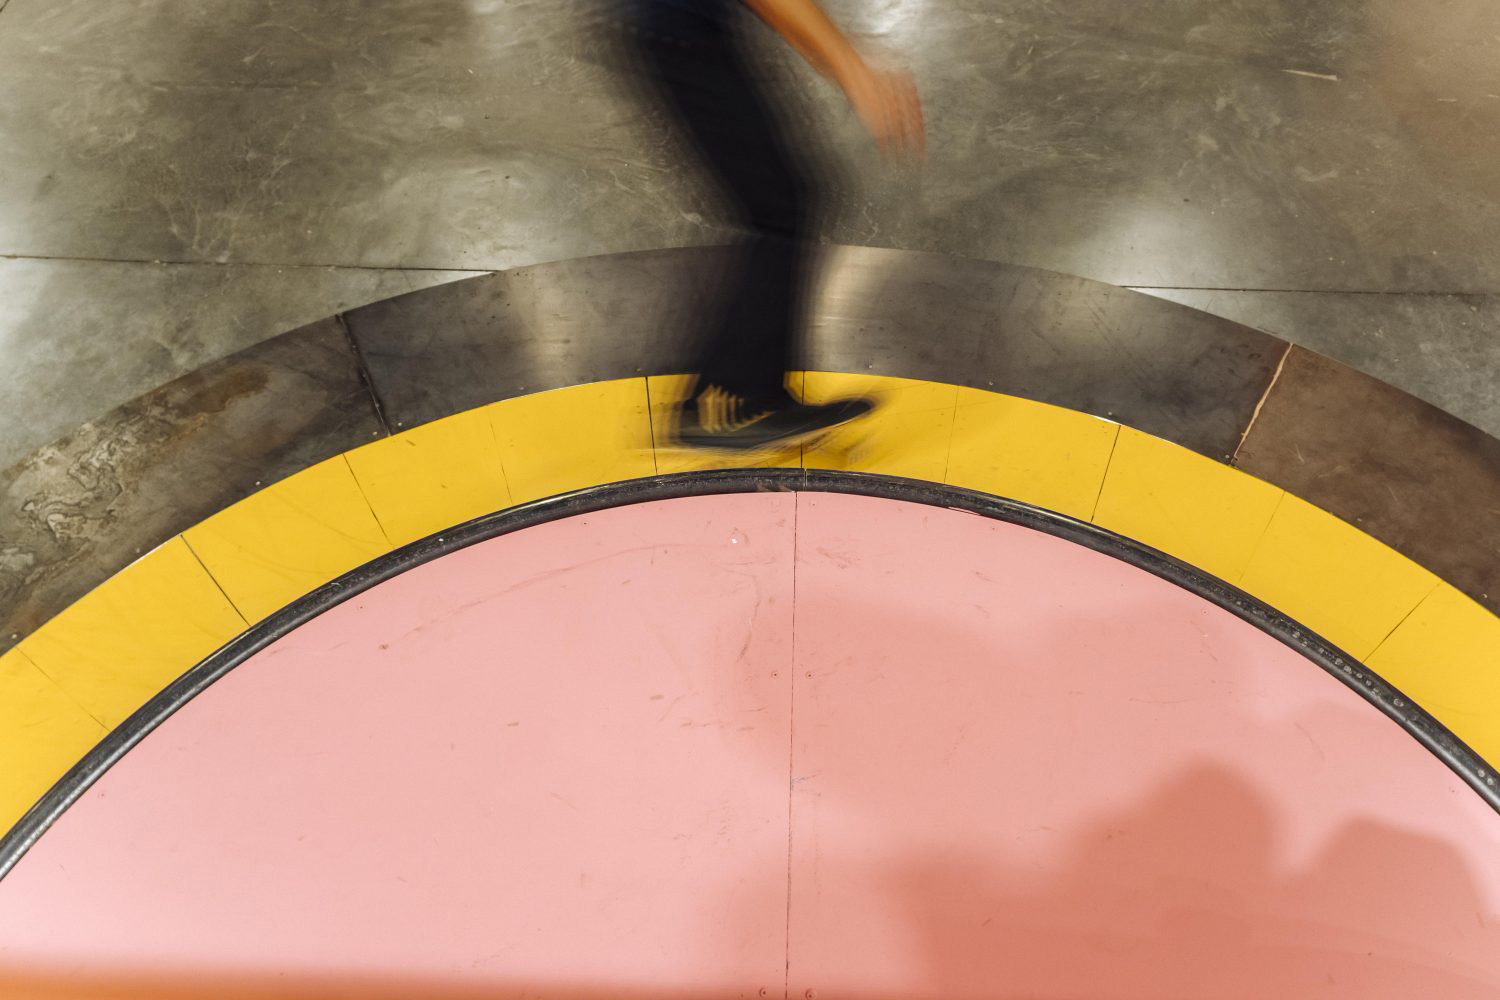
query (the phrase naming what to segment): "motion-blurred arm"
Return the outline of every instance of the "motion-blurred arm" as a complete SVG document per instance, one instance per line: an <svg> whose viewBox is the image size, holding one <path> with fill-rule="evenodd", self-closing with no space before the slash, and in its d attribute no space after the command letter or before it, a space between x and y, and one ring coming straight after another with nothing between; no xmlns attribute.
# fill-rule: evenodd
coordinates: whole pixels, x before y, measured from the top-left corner
<svg viewBox="0 0 1500 1000"><path fill-rule="evenodd" d="M873 67L813 0L743 0L746 4L801 54L816 69L833 80L844 91L858 115L876 139L882 151L923 150L925 143L920 101L911 76L901 69Z"/></svg>

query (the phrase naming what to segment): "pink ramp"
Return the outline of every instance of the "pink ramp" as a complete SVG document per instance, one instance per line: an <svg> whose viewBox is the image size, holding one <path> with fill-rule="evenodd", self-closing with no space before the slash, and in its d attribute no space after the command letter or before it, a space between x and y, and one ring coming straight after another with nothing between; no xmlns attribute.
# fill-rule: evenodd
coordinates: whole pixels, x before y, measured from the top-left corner
<svg viewBox="0 0 1500 1000"><path fill-rule="evenodd" d="M657 502L569 519L494 539L412 570L323 615L251 659L178 712L103 777L0 884L0 997L59 997L571 997L1046 998L1475 998L1500 996L1500 818L1422 746L1311 662L1198 597L1111 558L1049 536L957 511L884 500L817 494L755 494Z"/></svg>

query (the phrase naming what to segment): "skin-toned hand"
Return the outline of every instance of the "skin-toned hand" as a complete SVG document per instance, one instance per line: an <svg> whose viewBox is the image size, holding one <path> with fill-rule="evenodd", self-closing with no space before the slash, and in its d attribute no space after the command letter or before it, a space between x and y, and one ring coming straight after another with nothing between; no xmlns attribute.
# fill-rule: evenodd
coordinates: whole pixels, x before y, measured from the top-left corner
<svg viewBox="0 0 1500 1000"><path fill-rule="evenodd" d="M743 0L751 8L814 66L843 89L857 115L874 137L883 153L925 153L925 132L919 96L910 74L898 68L879 66L867 59L839 30L813 0Z"/></svg>
<svg viewBox="0 0 1500 1000"><path fill-rule="evenodd" d="M925 131L920 100L914 83L909 73L902 69L876 67L862 60L847 78L838 80L854 109L876 140L882 152L888 154L909 152L920 155L925 153Z"/></svg>

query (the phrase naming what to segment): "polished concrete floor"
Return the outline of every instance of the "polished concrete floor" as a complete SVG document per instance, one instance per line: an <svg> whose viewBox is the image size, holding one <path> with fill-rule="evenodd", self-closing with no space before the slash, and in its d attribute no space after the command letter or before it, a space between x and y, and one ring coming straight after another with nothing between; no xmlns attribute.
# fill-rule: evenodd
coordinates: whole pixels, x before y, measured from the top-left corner
<svg viewBox="0 0 1500 1000"><path fill-rule="evenodd" d="M0 467L177 374L339 309L478 271L588 254L724 241L704 188L684 172L656 114L621 79L600 0L0 0L0 359ZM823 134L839 179L828 241L936 251L1048 268L1151 291L1246 322L1351 363L1500 435L1500 134L1500 9L1490 0L973 0L830 0L828 7L851 30L906 55L926 99L931 153L925 166L881 164L834 91L792 67L799 117Z"/></svg>

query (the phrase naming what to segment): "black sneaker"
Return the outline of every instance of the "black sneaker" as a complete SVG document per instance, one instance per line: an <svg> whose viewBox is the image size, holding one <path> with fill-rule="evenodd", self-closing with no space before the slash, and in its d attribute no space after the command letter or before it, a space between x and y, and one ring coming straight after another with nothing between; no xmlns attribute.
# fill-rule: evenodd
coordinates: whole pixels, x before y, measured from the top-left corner
<svg viewBox="0 0 1500 1000"><path fill-rule="evenodd" d="M874 409L873 401L862 398L852 398L824 404L806 404L791 399L753 406L738 398L712 388L683 404L679 413L678 440L688 447L737 451L748 451L792 442L805 436L827 430L865 415Z"/></svg>

